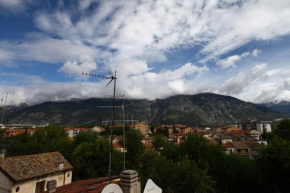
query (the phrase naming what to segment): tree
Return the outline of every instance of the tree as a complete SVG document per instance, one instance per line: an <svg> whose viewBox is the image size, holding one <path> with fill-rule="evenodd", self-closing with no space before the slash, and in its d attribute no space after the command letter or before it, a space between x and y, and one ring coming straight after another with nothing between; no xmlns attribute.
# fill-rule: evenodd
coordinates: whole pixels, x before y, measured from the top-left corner
<svg viewBox="0 0 290 193"><path fill-rule="evenodd" d="M73 147L75 148L79 145L85 143L92 143L96 140L98 136L96 132L90 131L82 131L78 133L74 138L73 143Z"/></svg>
<svg viewBox="0 0 290 193"><path fill-rule="evenodd" d="M202 193L209 192L214 192L214 183L215 183L207 173L207 171L199 169L197 164L186 156L176 162L172 160L167 159L163 156L160 156L155 152L149 150L144 152L140 157L140 165L141 167L139 172L142 182L140 183L144 185L149 178L153 180L156 184L162 188L164 193L181 192L198 192Z"/></svg>
<svg viewBox="0 0 290 193"><path fill-rule="evenodd" d="M164 146L165 142L165 140L164 140L162 135L160 134L155 134L153 140L152 144L155 149L155 150L159 150Z"/></svg>
<svg viewBox="0 0 290 193"><path fill-rule="evenodd" d="M290 119L284 119L286 120L282 120L277 126L277 129L273 131L273 134L283 139L290 141Z"/></svg>
<svg viewBox="0 0 290 193"><path fill-rule="evenodd" d="M143 145L141 141L143 138L141 132L133 129L128 129L126 132L126 151L127 149L126 158L126 163L127 167L133 169L138 166L138 162L137 161L140 155L142 154L143 150Z"/></svg>
<svg viewBox="0 0 290 193"><path fill-rule="evenodd" d="M260 167L260 170L265 178L266 184L270 185L269 190L271 192L290 192L289 181L290 183L290 142L285 139L280 138L276 136L270 142L265 148L261 150L258 158L257 161Z"/></svg>
<svg viewBox="0 0 290 193"><path fill-rule="evenodd" d="M167 137L169 136L169 130L166 126L163 131L163 135Z"/></svg>
<svg viewBox="0 0 290 193"><path fill-rule="evenodd" d="M90 143L84 143L79 145L75 150L73 154L74 177L77 180L82 179L95 178L99 177L108 176L109 159L110 149L110 140L103 138L97 138L94 142ZM116 151L113 151L112 160L112 175L118 174L122 171L123 167L122 154Z"/></svg>

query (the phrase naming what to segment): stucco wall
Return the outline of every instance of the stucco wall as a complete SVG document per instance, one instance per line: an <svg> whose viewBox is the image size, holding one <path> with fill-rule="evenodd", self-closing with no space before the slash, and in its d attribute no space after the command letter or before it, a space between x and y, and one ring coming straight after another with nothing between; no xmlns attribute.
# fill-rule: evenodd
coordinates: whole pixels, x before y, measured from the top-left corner
<svg viewBox="0 0 290 193"><path fill-rule="evenodd" d="M52 175L42 178L38 178L33 180L20 183L17 183L12 186L11 191L12 193L16 193L16 189L18 187L20 187L20 189L17 193L35 193L36 186L37 182L45 181L45 191L47 190L46 187L46 182L52 180L56 180L57 184L57 187L62 186L65 184L67 184L71 183L72 176L72 172L70 171L65 173L60 173ZM68 175L67 175L69 172L69 178Z"/></svg>
<svg viewBox="0 0 290 193"><path fill-rule="evenodd" d="M257 130L262 133L263 133L263 125L264 125L267 132L271 132L271 124L269 123L257 123Z"/></svg>
<svg viewBox="0 0 290 193"><path fill-rule="evenodd" d="M7 178L0 170L0 193L7 193L9 192L11 187L13 183L11 182L9 178Z"/></svg>

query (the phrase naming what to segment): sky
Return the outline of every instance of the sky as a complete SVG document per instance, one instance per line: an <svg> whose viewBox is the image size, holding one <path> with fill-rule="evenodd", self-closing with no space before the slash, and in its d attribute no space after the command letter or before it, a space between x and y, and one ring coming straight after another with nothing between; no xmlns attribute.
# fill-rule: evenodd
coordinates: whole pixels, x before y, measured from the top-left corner
<svg viewBox="0 0 290 193"><path fill-rule="evenodd" d="M9 93L7 103L15 105L23 103L36 104L48 101L56 101L74 98L82 98L103 97L113 93L113 83L107 86L108 80L82 75L82 72L103 75L110 75L116 70L117 76L117 95L125 93L125 98L136 99L147 99L152 100L180 94L193 94L208 92L232 96L245 101L260 103L290 101L290 0L284 0L132 0L50 0L0 0L0 102Z"/></svg>

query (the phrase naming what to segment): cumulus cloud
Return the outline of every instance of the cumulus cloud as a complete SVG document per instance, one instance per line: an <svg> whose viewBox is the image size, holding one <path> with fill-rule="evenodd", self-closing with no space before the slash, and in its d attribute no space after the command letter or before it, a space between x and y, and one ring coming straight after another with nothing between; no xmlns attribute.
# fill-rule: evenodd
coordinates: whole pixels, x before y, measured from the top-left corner
<svg viewBox="0 0 290 193"><path fill-rule="evenodd" d="M61 72L65 73L70 76L75 75L76 75L80 76L82 72L86 73L90 73L92 71L97 69L97 65L90 56L86 55L82 55L79 60L79 65L77 61L72 61L74 62L68 61L59 69L59 72Z"/></svg>
<svg viewBox="0 0 290 193"><path fill-rule="evenodd" d="M235 63L239 61L243 58L245 58L249 56L250 56L250 52L246 52L240 55L235 55L227 57L226 59L218 60L216 64L221 68L224 69L228 68L233 67L233 68L237 66L236 65ZM260 52L262 51L255 49L252 54L253 56L257 56L259 51Z"/></svg>
<svg viewBox="0 0 290 193"><path fill-rule="evenodd" d="M246 87L250 85L252 82L257 80L257 79L262 77L265 76L267 64L265 63L257 65L256 65L253 67L252 67L250 72L244 72L240 73L236 76L229 79L223 84L221 86L218 90L217 92L228 95L232 95L242 93Z"/></svg>
<svg viewBox="0 0 290 193"><path fill-rule="evenodd" d="M56 39L45 36L37 36L37 38L32 38L25 42L16 43L16 42L0 41L0 55L4 52L4 57L15 60L37 61L50 63L54 63L63 62L69 60L76 60L82 55L88 55L92 57L99 53L95 48L94 48L81 44L74 44L68 41L64 40Z"/></svg>
<svg viewBox="0 0 290 193"><path fill-rule="evenodd" d="M183 1L179 2L171 1L101 1L92 14L84 15L76 20L72 19L74 15L82 14L75 11L65 10L67 11L48 13L40 12L36 18L36 23L39 28L49 33L52 33L62 38L68 38L72 41L88 42L93 45L104 45L110 49L115 49L121 54L130 54L131 57L141 57L152 58L151 56L160 56L165 59L166 51L182 46L187 46L192 47L196 45L202 45L203 49L199 52L205 56L202 62L217 57L243 45L253 40L270 40L290 33L290 21L286 18L289 18L290 14L287 8L290 2L286 0L278 0L278 2L274 2L270 0L260 1L245 1L241 2L233 1L207 1ZM82 8L87 9L94 0L87 0L85 1L79 1ZM254 55L259 53L255 50Z"/></svg>

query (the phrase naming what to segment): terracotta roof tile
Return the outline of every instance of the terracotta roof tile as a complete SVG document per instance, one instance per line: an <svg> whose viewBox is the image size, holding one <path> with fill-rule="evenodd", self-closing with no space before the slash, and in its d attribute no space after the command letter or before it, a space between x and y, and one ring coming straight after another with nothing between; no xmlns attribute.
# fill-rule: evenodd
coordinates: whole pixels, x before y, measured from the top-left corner
<svg viewBox="0 0 290 193"><path fill-rule="evenodd" d="M108 185L108 177L102 177L100 178L91 179L85 180L77 181L67 185L62 186L57 188L55 193L87 193L85 192L94 193L101 193L105 186ZM112 179L112 183L114 183L118 184L120 179L119 178L118 176L113 176Z"/></svg>
<svg viewBox="0 0 290 193"><path fill-rule="evenodd" d="M226 143L221 145L224 147L227 148L235 148L232 143Z"/></svg>
<svg viewBox="0 0 290 193"><path fill-rule="evenodd" d="M43 176L54 173L68 170L72 170L73 168L69 162L58 152L52 152L48 153L45 153L13 157L8 157L0 159L0 170L4 172L5 173L16 182L26 180L37 177ZM64 165L62 169L58 169L58 163L61 161Z"/></svg>

